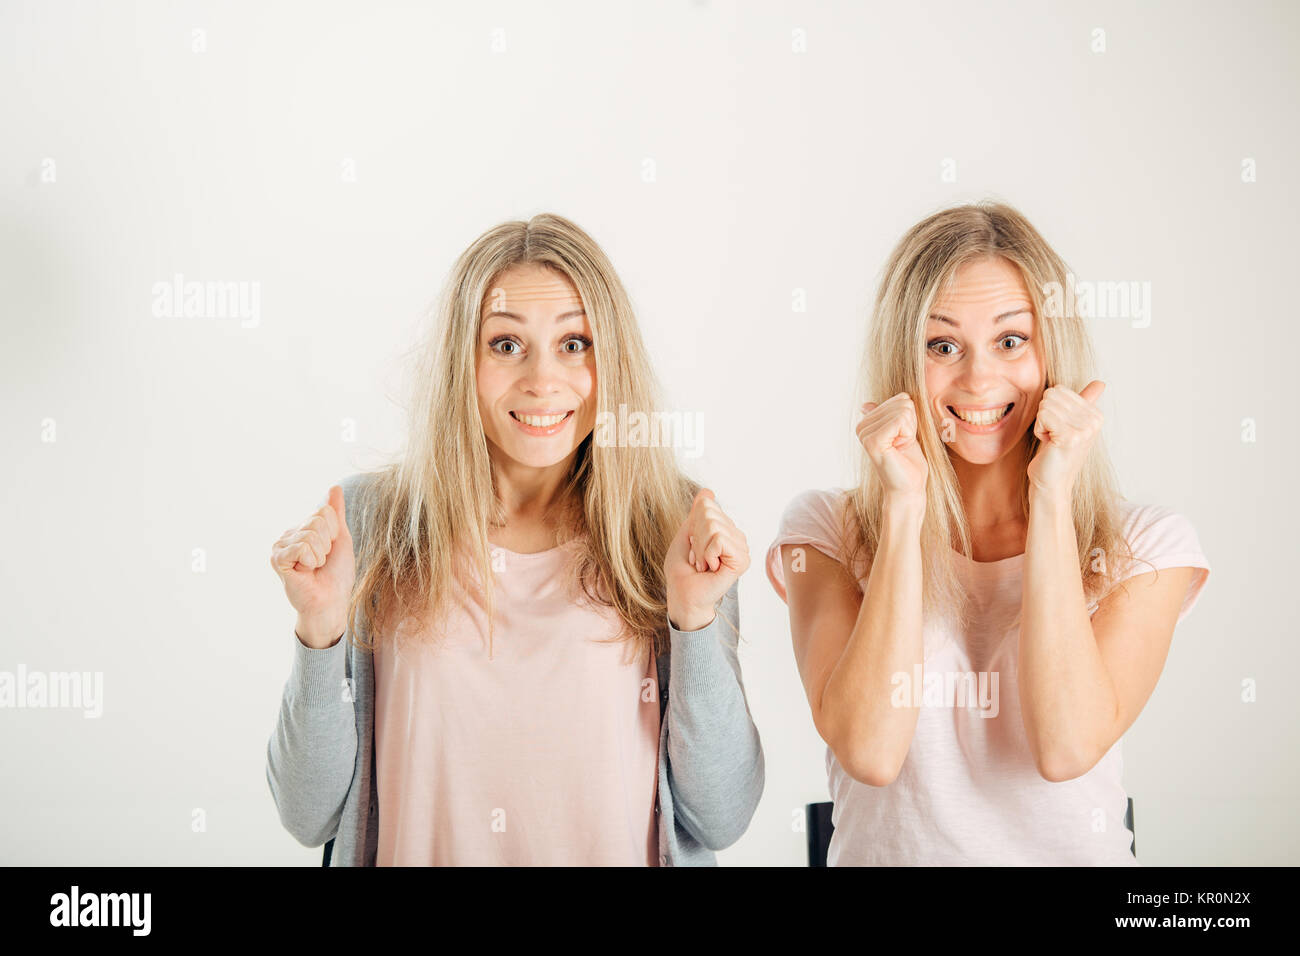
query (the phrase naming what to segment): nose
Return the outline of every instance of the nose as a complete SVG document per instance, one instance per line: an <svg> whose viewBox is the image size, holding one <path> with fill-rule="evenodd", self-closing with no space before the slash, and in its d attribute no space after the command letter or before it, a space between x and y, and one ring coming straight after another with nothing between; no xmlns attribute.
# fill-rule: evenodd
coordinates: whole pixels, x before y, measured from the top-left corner
<svg viewBox="0 0 1300 956"><path fill-rule="evenodd" d="M558 357L539 351L526 357L521 369L522 374L520 382L521 389L530 395L543 396L557 393L560 388L559 373L561 368Z"/></svg>
<svg viewBox="0 0 1300 956"><path fill-rule="evenodd" d="M995 389L999 378L996 357L975 349L962 363L961 371L954 383L973 401L983 400Z"/></svg>

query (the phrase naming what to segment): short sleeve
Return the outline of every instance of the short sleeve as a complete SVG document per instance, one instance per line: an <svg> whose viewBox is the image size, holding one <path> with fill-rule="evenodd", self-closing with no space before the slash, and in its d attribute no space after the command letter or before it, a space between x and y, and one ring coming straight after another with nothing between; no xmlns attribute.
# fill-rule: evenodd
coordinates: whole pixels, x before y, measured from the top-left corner
<svg viewBox="0 0 1300 956"><path fill-rule="evenodd" d="M1177 620L1181 621L1192 609L1207 581L1210 568L1193 525L1185 516L1159 505L1129 505L1124 525L1124 534L1131 547L1134 560L1126 564L1116 577L1116 585L1132 577L1168 568L1189 567L1196 569L1184 598Z"/></svg>
<svg viewBox="0 0 1300 956"><path fill-rule="evenodd" d="M846 495L843 489L818 490L814 489L800 493L788 504L781 517L777 534L767 552L765 562L766 572L770 582L783 601L787 599L781 550L782 544L809 544L836 560L840 560L841 538L841 511Z"/></svg>

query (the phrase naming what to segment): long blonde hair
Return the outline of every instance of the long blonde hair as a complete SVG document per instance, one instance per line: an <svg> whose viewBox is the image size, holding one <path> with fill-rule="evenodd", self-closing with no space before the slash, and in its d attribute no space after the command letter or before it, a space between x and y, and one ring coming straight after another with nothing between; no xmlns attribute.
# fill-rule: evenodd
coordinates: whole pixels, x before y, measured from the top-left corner
<svg viewBox="0 0 1300 956"><path fill-rule="evenodd" d="M597 368L597 414L621 406L649 412L658 408L659 389L628 297L609 260L596 242L575 224L557 215L540 214L527 221L508 221L483 233L458 257L442 293L436 322L419 351L406 453L370 477L364 533L358 556L358 579L348 611L349 627L359 645L372 649L377 642L356 637L358 618L383 641L394 623L409 618L436 627L459 581L486 612L492 639L495 606L489 528L504 525L505 518L495 485L477 399L476 366L482 306L503 271L518 264L539 264L568 278L576 286L592 329ZM590 601L614 608L625 625L619 638L657 655L666 645L666 586L662 563L699 487L680 471L671 448L654 444L603 447L592 434L579 445L560 499L568 506L561 518L560 542L579 545L570 572Z"/></svg>
<svg viewBox="0 0 1300 956"><path fill-rule="evenodd" d="M925 381L925 325L934 303L965 262L999 255L1019 268L1031 300L1046 373L1046 386L1061 385L1079 392L1094 376L1094 351L1083 319L1044 308L1046 283L1064 288L1069 268L1022 214L1005 204L985 202L948 208L926 218L908 230L892 252L880 284L858 382L860 402L881 400L903 391L911 396L918 412L918 440L930 469L926 511L921 532L924 569L924 608L926 616L948 617L967 624L971 610L955 570L953 551L972 557L970 531L956 474L932 413ZM1103 595L1119 565L1133 557L1120 527L1118 486L1103 442L1097 439L1074 485L1072 508L1083 585L1089 600ZM859 449L858 477L842 515L846 565L851 569L872 561L882 534L883 493L865 449ZM1030 426L1022 444L1020 499L1024 516L1029 512L1027 467L1041 444Z"/></svg>

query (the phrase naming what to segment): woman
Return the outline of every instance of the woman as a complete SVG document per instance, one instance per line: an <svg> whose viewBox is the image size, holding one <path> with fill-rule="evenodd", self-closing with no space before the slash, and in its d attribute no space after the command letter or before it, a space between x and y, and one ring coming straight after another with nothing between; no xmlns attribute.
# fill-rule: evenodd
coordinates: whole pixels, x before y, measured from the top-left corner
<svg viewBox="0 0 1300 956"><path fill-rule="evenodd" d="M305 846L333 839L332 865L708 865L746 829L762 791L765 765L737 664L738 578L750 564L746 540L713 498L678 471L672 451L656 442L617 446L601 440L598 413L615 407L655 410L657 388L626 293L601 249L581 229L559 216L541 215L483 233L461 256L449 279L435 341L426 350L406 455L377 473L352 476L330 491L328 503L274 544L272 562L298 615L293 667L268 753L267 778L284 826Z"/></svg>
<svg viewBox="0 0 1300 956"><path fill-rule="evenodd" d="M895 249L881 283L863 369L864 417L857 426L862 474L854 489L804 492L789 504L766 560L769 578L788 606L796 658L818 731L826 742L834 828L828 865L1132 864L1119 740L1149 698L1165 661L1175 624L1191 609L1210 570L1189 521L1164 507L1132 504L1119 497L1101 441L1100 382L1092 379L1092 346L1081 318L1059 314L1047 292L1067 281L1067 267L1022 215L1001 204L946 209L913 226Z"/></svg>

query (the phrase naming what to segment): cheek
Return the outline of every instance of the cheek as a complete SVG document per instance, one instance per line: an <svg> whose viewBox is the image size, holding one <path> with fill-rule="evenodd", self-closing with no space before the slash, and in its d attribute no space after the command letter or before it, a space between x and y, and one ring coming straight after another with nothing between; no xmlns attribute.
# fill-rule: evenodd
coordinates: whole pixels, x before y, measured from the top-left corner
<svg viewBox="0 0 1300 956"><path fill-rule="evenodd" d="M590 359L574 368L569 378L569 384L575 394L585 401L594 400L596 391L596 369L594 359Z"/></svg>
<svg viewBox="0 0 1300 956"><path fill-rule="evenodd" d="M1045 376L1045 363L1043 355L1041 342L1036 338L1032 343L1032 351L1029 357L1031 361L1025 363L1026 367L1024 374L1028 390L1036 390L1040 392L1044 386Z"/></svg>
<svg viewBox="0 0 1300 956"><path fill-rule="evenodd" d="M1025 397L1025 404L1023 412L1028 418L1036 418L1038 409L1043 395L1045 385L1042 367L1036 359L1033 363L1025 363L1024 369L1020 370L1015 380L1016 385Z"/></svg>
<svg viewBox="0 0 1300 956"><path fill-rule="evenodd" d="M950 370L929 361L926 366L925 373L925 387L929 402L937 412L940 399L948 388L952 378L952 374Z"/></svg>
<svg viewBox="0 0 1300 956"><path fill-rule="evenodd" d="M508 390L510 378L508 372L490 362L484 361L479 363L476 372L476 386L479 403L481 407L491 407Z"/></svg>
<svg viewBox="0 0 1300 956"><path fill-rule="evenodd" d="M1035 405L1040 398L1045 386L1045 375L1042 363L1035 355L1030 357L1034 360L1022 363L1024 367L1017 370L1016 383L1020 390L1026 394Z"/></svg>

